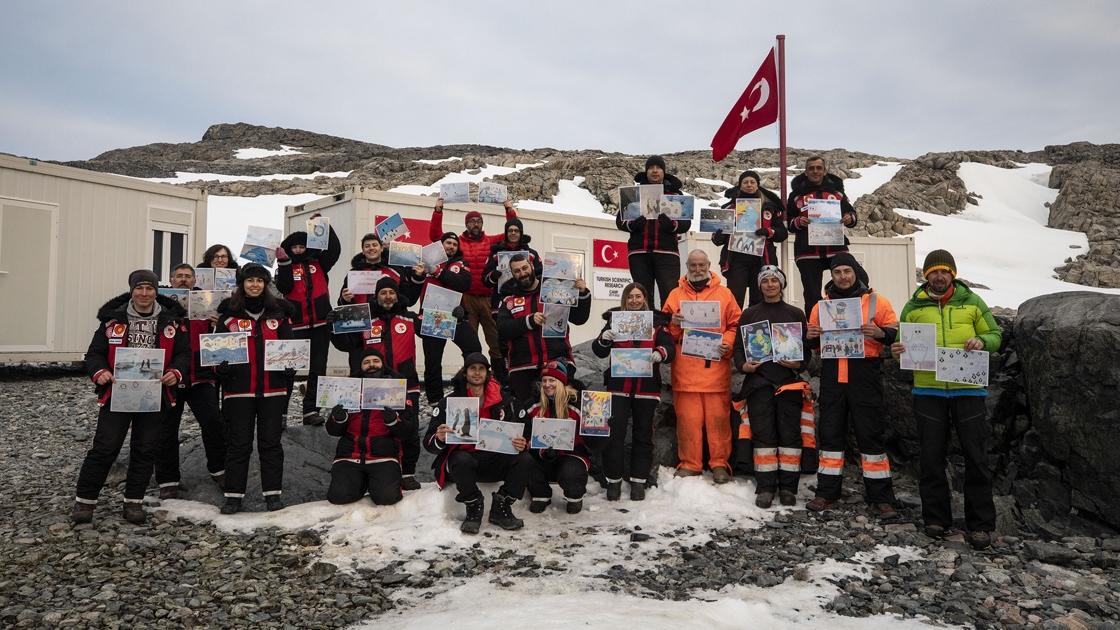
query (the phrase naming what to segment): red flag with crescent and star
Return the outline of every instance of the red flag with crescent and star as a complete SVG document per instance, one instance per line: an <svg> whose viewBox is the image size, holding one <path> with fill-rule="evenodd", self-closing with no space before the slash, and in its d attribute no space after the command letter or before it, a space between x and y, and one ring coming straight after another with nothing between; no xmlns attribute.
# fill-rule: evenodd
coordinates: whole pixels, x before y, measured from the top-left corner
<svg viewBox="0 0 1120 630"><path fill-rule="evenodd" d="M772 124L778 120L779 107L778 98L778 77L774 48L770 52L719 128L711 142L713 160L718 162L726 157L735 147L740 138L758 129Z"/></svg>
<svg viewBox="0 0 1120 630"><path fill-rule="evenodd" d="M627 247L625 242L620 241L597 239L593 239L593 246L594 250L593 261L593 266L603 268L628 269Z"/></svg>

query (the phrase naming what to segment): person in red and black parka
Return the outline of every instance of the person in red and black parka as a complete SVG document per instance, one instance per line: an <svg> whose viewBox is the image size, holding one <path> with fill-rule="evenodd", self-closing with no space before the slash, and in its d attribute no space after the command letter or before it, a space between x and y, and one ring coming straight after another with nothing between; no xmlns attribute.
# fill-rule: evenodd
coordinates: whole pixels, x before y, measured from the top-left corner
<svg viewBox="0 0 1120 630"><path fill-rule="evenodd" d="M631 283L622 290L621 307L611 309L602 314L607 323L592 345L593 354L601 358L608 358L614 348L650 348L653 364L652 377L612 377L610 365L603 371L604 388L612 393L610 435L602 454L604 474L607 480L607 501L616 501L620 499L625 460L625 442L627 427L632 422L632 442L629 465L629 487L631 500L644 500L647 481L653 462L653 415L661 397L661 376L658 364L671 362L674 356L676 344L667 329L671 317L660 311L652 311L654 327L651 339L627 341L617 340L611 324L612 313L623 311L651 311L650 297L646 289L638 283Z"/></svg>
<svg viewBox="0 0 1120 630"><path fill-rule="evenodd" d="M348 352L351 372L360 371L365 350L372 348L378 350L389 369L402 375L407 381L408 397L414 408L418 408L420 387L416 366L416 348L415 337L419 334L420 324L418 317L406 309L400 301L398 287L391 277L383 276L377 282L375 299L369 303L372 321L369 331L332 335L331 342L339 351ZM414 477L416 464L420 453L419 435L417 433L402 441L403 453L402 462L404 490L417 490L421 487Z"/></svg>
<svg viewBox="0 0 1120 630"><path fill-rule="evenodd" d="M158 277L151 270L136 270L128 276L129 291L106 302L97 312L99 322L85 356L86 371L95 385L100 408L93 443L83 461L76 484L76 500L71 517L75 523L91 523L100 491L130 429L132 433L124 497L123 517L130 522L140 524L146 520L142 505L144 494L152 475L164 413L174 403L178 386L183 383L190 367L191 357L184 310L175 299L158 295ZM151 402L154 412L113 412L111 400L114 386L127 387L122 381L118 386L114 373L116 354L120 347L163 350L163 370L159 377L161 396Z"/></svg>
<svg viewBox="0 0 1120 630"><path fill-rule="evenodd" d="M357 501L367 494L375 505L392 505L402 499L401 471L402 442L417 435L417 409L411 400L406 400L405 409L366 409L348 412L340 404L334 407L326 424L328 434L339 437L336 453L331 469L331 482L326 497L331 504L345 504ZM400 375L386 368L380 352L374 348L364 350L360 372L351 372L351 377L374 379L400 379Z"/></svg>
<svg viewBox="0 0 1120 630"><path fill-rule="evenodd" d="M189 405L199 426L206 459L207 468L212 480L221 489L224 483L225 449L225 431L218 400L218 394L212 368L200 366L200 335L210 332L212 323L210 319L188 320L189 342L192 356L189 377L180 387L176 403L167 410L155 464L155 473L160 499L178 499L180 494L180 482L179 435L184 406ZM195 290L195 276L193 268L188 263L181 263L172 270L171 288Z"/></svg>
<svg viewBox="0 0 1120 630"><path fill-rule="evenodd" d="M486 286L491 289L491 306L493 315L496 320L502 297L501 289L503 273L499 268L499 252L523 252L533 266L535 277L540 278L543 272L543 262L537 251L528 246L531 240L530 235L524 234L523 222L518 218L511 218L506 221L503 239L493 245L483 273L483 281ZM504 382L508 379L504 362L499 362L494 367L497 377Z"/></svg>
<svg viewBox="0 0 1120 630"><path fill-rule="evenodd" d="M464 260L459 250L460 237L452 232L444 233L440 240L448 259L439 265L430 273L425 273L419 299L422 306L424 297L429 286L436 286L463 293L468 291L472 282L470 269ZM434 404L443 398L444 393L442 363L446 340L439 337L421 336L425 363L424 386L428 404ZM467 323L465 310L460 303L452 311L452 316L458 320L453 341L464 357L472 353L481 351L481 346L476 332ZM419 314L423 316L422 307Z"/></svg>
<svg viewBox="0 0 1120 630"><path fill-rule="evenodd" d="M794 252L802 283L804 300L804 313L811 313L813 306L822 298L822 275L830 270L831 260L836 254L848 252L849 240L845 237L843 245L831 246L815 246L809 244L809 219L806 206L811 200L839 200L841 207L842 224L850 228L856 225L857 215L845 193L843 180L838 176L828 173L825 159L820 156L811 156L806 160L803 173L796 176L791 183L791 190L785 208L789 231L795 235Z"/></svg>
<svg viewBox="0 0 1120 630"><path fill-rule="evenodd" d="M304 424L318 425L323 423L323 419L315 405L315 395L318 377L325 374L330 342L331 329L326 316L332 312L328 274L340 257L341 245L332 225L329 229L328 247L325 251L306 248L307 233L303 231L294 232L286 237L276 252L277 264L276 286L295 310L291 318L291 327L295 338L311 340L310 361L306 390L311 395L305 395L302 404ZM315 214L310 218L317 218L320 214Z"/></svg>
<svg viewBox="0 0 1120 630"><path fill-rule="evenodd" d="M550 361L574 362L567 330L563 337L543 337L543 326L545 322L544 305L540 300L542 281L535 276L533 268L525 255L519 254L510 259L510 267L513 278L502 287L503 296L498 316L499 335L503 341L509 375L508 384L516 398L523 404L527 404L533 393L533 384L539 380L541 368ZM568 315L569 325L580 325L586 323L590 315L591 295L583 279L575 280L575 286L579 291L577 305L570 307Z"/></svg>
<svg viewBox="0 0 1120 630"><path fill-rule="evenodd" d="M562 362L551 362L542 369L539 400L528 409L525 414L528 421L540 418L565 418L575 421L577 429L572 450L559 450L551 448L533 449L532 452L538 464L530 478L529 489L531 498L530 513L542 513L551 502L552 491L549 482L556 482L562 489L568 515L581 512L590 468L590 454L589 447L597 443L600 447L606 438L581 436L578 427L581 417L581 399L579 391L569 386L569 371L575 368Z"/></svg>
<svg viewBox="0 0 1120 630"><path fill-rule="evenodd" d="M483 232L483 219L480 212L473 210L466 213L465 220L466 230L460 234L460 251L465 262L471 271L471 287L463 297L463 302L471 327L477 333L480 324L487 342L490 361L496 364L502 360L501 347L491 306L491 291L483 282L482 275L492 248L505 237L500 234L488 235ZM439 198L435 203L429 229L429 237L431 241L441 240L444 233L443 224L443 199ZM518 217L511 199L507 198L504 204L505 216L507 220Z"/></svg>
<svg viewBox="0 0 1120 630"><path fill-rule="evenodd" d="M757 275L763 265L777 265L778 260L774 244L788 239L788 231L785 225L782 200L778 195L760 186L761 179L757 172L749 170L739 176L739 184L726 190L724 196L731 198L722 208L734 209L738 198L751 198L762 199L760 226L754 235L767 237L762 256L728 250L731 236L718 229L711 237L711 243L722 246L719 263L728 286L740 307L744 307L744 300L749 287L749 304L753 305L762 301L762 295L757 284Z"/></svg>
<svg viewBox="0 0 1120 630"><path fill-rule="evenodd" d="M283 419L294 370L266 371L264 357L266 341L295 338L288 319L292 316L290 307L267 290L272 275L260 264L250 263L241 268L238 287L230 298L222 301L218 308L219 318L214 330L219 333L240 332L248 335L248 363L234 365L224 360L214 369L222 388L222 410L227 430L227 451L223 514L232 514L240 511L247 484L248 470L255 432L260 466L262 491L268 510L273 511L283 508L281 497L284 457L281 440L284 423ZM312 389L308 397L315 397Z"/></svg>
<svg viewBox="0 0 1120 630"><path fill-rule="evenodd" d="M522 497L536 463L526 450L528 442L522 435L513 439L513 445L519 451L517 455L477 450L470 444L445 444L446 435L452 430L446 422L446 397L433 408L431 419L424 440L425 448L436 456L433 466L437 483L442 490L449 480L455 483L457 491L456 500L465 505L466 515L461 526L462 533L478 534L485 508L483 495L478 486L478 482L502 482L502 486L492 496L492 503L488 521L510 531L522 528L524 523L512 513L512 504ZM508 421L523 421L523 417L515 419L511 400L507 398L500 384L493 378L487 358L481 353L473 353L464 359L464 367L453 379L452 397L478 397L480 418Z"/></svg>
<svg viewBox="0 0 1120 630"><path fill-rule="evenodd" d="M692 222L674 220L661 213L656 220L649 220L644 217L623 221L621 209L616 216L616 229L629 233L628 244L628 261L633 280L652 290L656 286L661 304L677 284L681 271L678 243L679 235L687 233ZM662 184L665 194L682 195L682 183L677 177L666 172L666 164L663 156L655 155L647 159L644 171L636 174L633 179L638 185Z"/></svg>
<svg viewBox="0 0 1120 630"><path fill-rule="evenodd" d="M400 285L402 274L411 275L411 269L389 266L385 261L388 255L386 250L379 236L373 232L362 236L361 251L351 259L351 271L374 271L391 278ZM356 294L349 291L348 278L344 280L338 301L338 305L367 303L371 301L370 294ZM407 301L406 306L411 305L413 301Z"/></svg>

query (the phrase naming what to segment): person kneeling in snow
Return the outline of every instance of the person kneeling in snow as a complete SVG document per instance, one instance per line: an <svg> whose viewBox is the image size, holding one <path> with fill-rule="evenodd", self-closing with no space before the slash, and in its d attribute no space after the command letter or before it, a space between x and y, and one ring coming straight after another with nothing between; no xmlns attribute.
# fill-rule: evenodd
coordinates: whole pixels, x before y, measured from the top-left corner
<svg viewBox="0 0 1120 630"><path fill-rule="evenodd" d="M348 413L340 404L332 409L326 428L328 434L339 437L327 498L331 504L345 504L357 501L366 493L375 505L392 505L402 499L402 472L401 468L402 442L417 433L417 411L412 399L406 399L406 408L399 411L391 409L365 409ZM383 358L377 349L366 349L363 354L359 371L350 374L353 378L402 378L399 374L385 368Z"/></svg>
<svg viewBox="0 0 1120 630"><path fill-rule="evenodd" d="M476 450L473 444L446 444L446 437L453 429L445 422L447 400L445 397L433 410L433 415L424 439L425 448L436 455L433 467L438 485L442 489L450 478L459 490L455 500L466 505L466 515L460 531L473 534L479 531L484 510L484 498L476 483L481 482L504 482L497 492L493 493L493 501L489 517L490 522L508 530L520 529L525 524L512 513L512 504L522 497L533 469L536 465L531 455L525 451L527 443L524 437L513 438L513 445L520 452L516 455ZM463 369L453 378L452 397L479 397L479 418L513 421L511 402L504 394L500 385L492 376L489 362L481 352L467 355Z"/></svg>
<svg viewBox="0 0 1120 630"><path fill-rule="evenodd" d="M530 511L541 514L550 503L552 492L549 482L557 482L563 491L567 513L576 514L582 510L590 463L589 443L596 441L602 444L607 438L583 437L577 430L572 450L536 449L534 454L538 460L538 466L534 469L529 486L531 498ZM580 402L580 391L568 386L570 367L561 362L549 362L541 372L540 400L524 414L530 418L563 418L575 421L577 428L581 419Z"/></svg>

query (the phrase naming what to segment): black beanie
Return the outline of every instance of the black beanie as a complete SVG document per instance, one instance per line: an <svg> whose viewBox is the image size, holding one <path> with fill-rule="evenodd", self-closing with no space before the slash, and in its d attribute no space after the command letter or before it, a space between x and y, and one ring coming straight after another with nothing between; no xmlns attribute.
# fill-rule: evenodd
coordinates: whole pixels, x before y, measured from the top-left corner
<svg viewBox="0 0 1120 630"><path fill-rule="evenodd" d="M508 229L512 226L516 226L520 232L524 235L524 229L522 221L518 218L514 217L507 220L505 224L503 232L508 232Z"/></svg>
<svg viewBox="0 0 1120 630"><path fill-rule="evenodd" d="M306 247L307 237L307 233L304 231L298 231L290 234L282 241L282 247L290 253L293 246L298 245Z"/></svg>
<svg viewBox="0 0 1120 630"><path fill-rule="evenodd" d="M480 364L484 365L488 369L491 367L486 355L480 352L472 352L467 355L464 360L464 368L470 367L471 365Z"/></svg>
<svg viewBox="0 0 1120 630"><path fill-rule="evenodd" d="M375 347L367 347L362 353L361 357L363 359L370 356L375 356L382 360L382 364L384 365L384 357L381 351Z"/></svg>
<svg viewBox="0 0 1120 630"><path fill-rule="evenodd" d="M238 282L239 285L243 283L246 278L255 277L262 279L267 284L272 281L270 270L257 263L248 263L240 269L240 276Z"/></svg>
<svg viewBox="0 0 1120 630"><path fill-rule="evenodd" d="M646 161L645 166L645 170L648 171L650 167L654 166L658 166L663 171L667 171L666 161L662 156L658 155L654 155L649 157Z"/></svg>
<svg viewBox="0 0 1120 630"><path fill-rule="evenodd" d="M955 279L957 275L957 269L955 260L951 253L946 250L938 249L930 252L926 257L922 267L922 272L923 278L927 277L931 272L939 269L949 271Z"/></svg>
<svg viewBox="0 0 1120 630"><path fill-rule="evenodd" d="M454 240L458 244L460 240L458 235L453 232L445 232L439 239L441 243L449 239Z"/></svg>
<svg viewBox="0 0 1120 630"><path fill-rule="evenodd" d="M761 178L757 172L752 170L747 170L741 173L737 181L740 186L745 178L749 177L753 178L758 185L761 186Z"/></svg>
<svg viewBox="0 0 1120 630"><path fill-rule="evenodd" d="M399 296L399 287L397 282L391 277L387 275L383 275L377 282L375 288L375 295L385 288L392 288Z"/></svg>
<svg viewBox="0 0 1120 630"><path fill-rule="evenodd" d="M837 254L830 259L829 268L833 270L840 266L849 266L858 271L862 267L852 254L845 252Z"/></svg>
<svg viewBox="0 0 1120 630"><path fill-rule="evenodd" d="M130 273L128 279L129 290L131 291L141 284L148 284L154 288L158 288L159 282L159 278L153 271L146 269L139 269Z"/></svg>

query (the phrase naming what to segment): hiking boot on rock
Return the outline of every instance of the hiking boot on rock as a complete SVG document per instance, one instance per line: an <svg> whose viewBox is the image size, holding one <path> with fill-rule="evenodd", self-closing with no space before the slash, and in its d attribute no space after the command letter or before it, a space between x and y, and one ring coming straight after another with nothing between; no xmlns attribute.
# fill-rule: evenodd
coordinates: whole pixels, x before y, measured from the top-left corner
<svg viewBox="0 0 1120 630"><path fill-rule="evenodd" d="M512 513L512 506L515 500L498 492L492 494L493 502L489 514L489 522L507 530L515 530L520 529L524 526L524 522Z"/></svg>

